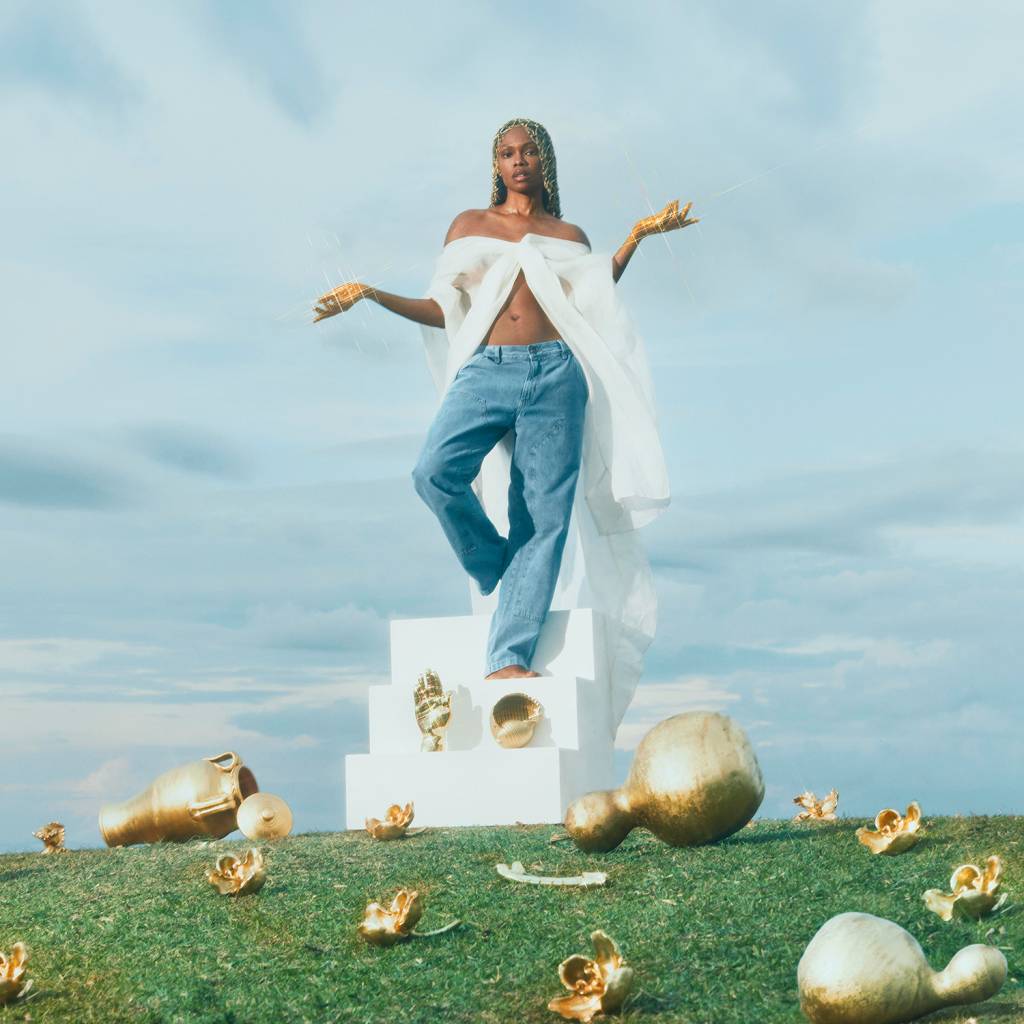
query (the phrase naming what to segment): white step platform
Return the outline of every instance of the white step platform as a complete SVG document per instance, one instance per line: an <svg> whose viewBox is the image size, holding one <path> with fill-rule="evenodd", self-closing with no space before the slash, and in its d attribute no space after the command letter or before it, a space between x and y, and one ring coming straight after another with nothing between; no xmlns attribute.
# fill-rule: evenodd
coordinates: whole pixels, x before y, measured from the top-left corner
<svg viewBox="0 0 1024 1024"><path fill-rule="evenodd" d="M415 825L440 826L560 822L569 803L586 792L611 786L613 737L601 615L587 608L548 613L531 667L543 674L535 678L487 681L482 678L490 615L392 621L391 628L391 685L372 687L369 692L370 753L346 756L346 827L361 829L367 817L381 817L390 804L415 803ZM429 668L438 673L445 689L454 691L452 717L443 752L421 752L413 695L418 677ZM529 746L512 750L500 749L490 733L490 711L501 696L518 692L530 694L542 704L545 714Z"/></svg>

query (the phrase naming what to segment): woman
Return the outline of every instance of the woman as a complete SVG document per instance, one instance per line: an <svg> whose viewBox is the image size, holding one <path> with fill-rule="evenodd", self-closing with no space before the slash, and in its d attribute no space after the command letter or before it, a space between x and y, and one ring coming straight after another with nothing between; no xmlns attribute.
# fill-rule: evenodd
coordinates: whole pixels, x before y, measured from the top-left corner
<svg viewBox="0 0 1024 1024"><path fill-rule="evenodd" d="M436 515L459 560L485 597L501 583L490 629L486 678L537 676L529 665L556 588L580 598L580 562L590 582L591 602L619 623L609 651L613 684L619 671L619 718L639 673L638 656L653 636L654 599L646 561L631 534L668 506L668 486L653 412L653 392L643 350L612 290L642 237L696 223L674 202L638 223L611 260L592 255L585 232L561 219L554 151L548 133L539 123L519 118L503 124L492 141L492 194L489 208L461 212L450 226L426 299L403 298L359 283L344 284L319 298L314 320L335 315L365 297L423 326L428 362L442 400L413 473L416 490ZM573 509L578 512L573 577L560 572ZM575 501L582 461L586 503ZM508 530L503 538L493 521L507 518Z"/></svg>

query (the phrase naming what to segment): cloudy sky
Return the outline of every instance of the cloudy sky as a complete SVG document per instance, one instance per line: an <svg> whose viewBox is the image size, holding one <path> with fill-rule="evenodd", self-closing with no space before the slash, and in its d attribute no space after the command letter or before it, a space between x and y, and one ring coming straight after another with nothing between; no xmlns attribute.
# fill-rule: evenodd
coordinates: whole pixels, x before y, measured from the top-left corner
<svg viewBox="0 0 1024 1024"><path fill-rule="evenodd" d="M468 586L408 475L436 403L417 327L372 305L312 326L310 300L348 275L406 295L421 295L452 216L489 202L489 142L496 127L514 115L544 122L556 145L563 213L610 255L636 220L673 198L694 200L699 226L643 244L618 287L650 351L673 487L672 508L645 532L660 595L659 632L619 738L619 771L648 726L683 708L722 708L749 730L769 784L761 814L790 815L797 791L839 787L842 812L864 815L918 798L927 814L1021 812L1020 624L1024 615L1024 364L1019 339L1024 300L1024 78L1018 50L1024 15L1015 3L865 4L463 3L440 1L429 7L316 3L5 3L0 11L0 262L0 851L39 848L30 832L54 817L66 822L69 845L99 845L98 804L134 793L165 767L233 747L294 808L299 831L343 827L343 755L366 748L366 686L386 680L388 619L468 613Z"/></svg>

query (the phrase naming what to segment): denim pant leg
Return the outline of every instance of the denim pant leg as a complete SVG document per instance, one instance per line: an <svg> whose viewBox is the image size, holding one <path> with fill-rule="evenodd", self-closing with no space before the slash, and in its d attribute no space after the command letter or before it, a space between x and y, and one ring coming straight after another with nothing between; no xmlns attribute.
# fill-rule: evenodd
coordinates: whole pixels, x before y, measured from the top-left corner
<svg viewBox="0 0 1024 1024"><path fill-rule="evenodd" d="M442 529L464 569L478 584L483 594L489 594L497 584L504 567L507 543L487 516L471 486L485 457L512 425L510 404L501 400L493 379L493 365L479 352L463 366L449 387L429 429L420 455L412 474L416 491L438 518Z"/></svg>
<svg viewBox="0 0 1024 1024"><path fill-rule="evenodd" d="M505 570L490 627L487 674L515 663L529 668L556 584L567 534L580 465L584 420L589 393L583 371L564 342L554 341L529 346L530 366L516 418L509 493L509 536Z"/></svg>

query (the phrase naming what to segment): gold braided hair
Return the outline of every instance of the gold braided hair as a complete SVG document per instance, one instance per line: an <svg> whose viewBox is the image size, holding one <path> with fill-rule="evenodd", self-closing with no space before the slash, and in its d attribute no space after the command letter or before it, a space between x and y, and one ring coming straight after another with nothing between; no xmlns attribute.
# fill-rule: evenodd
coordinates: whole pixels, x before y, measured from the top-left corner
<svg viewBox="0 0 1024 1024"><path fill-rule="evenodd" d="M546 211L559 219L562 217L560 206L555 155L550 135L542 125L532 120L524 118L515 118L506 122L496 133L492 142L492 186L490 203L492 207L505 201L507 197L507 188L499 173L497 159L497 150L503 134L513 127L518 126L523 127L540 152L543 184L542 201Z"/></svg>

